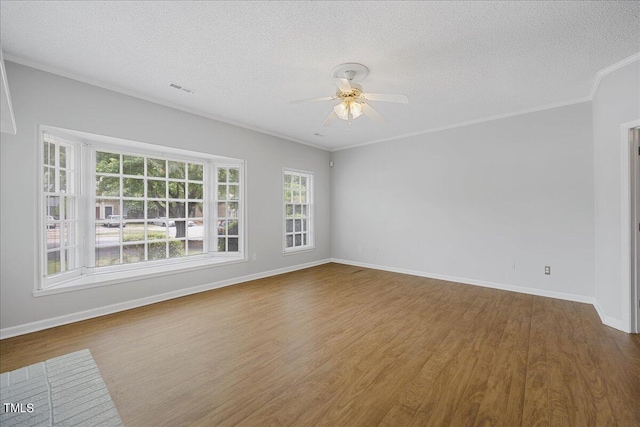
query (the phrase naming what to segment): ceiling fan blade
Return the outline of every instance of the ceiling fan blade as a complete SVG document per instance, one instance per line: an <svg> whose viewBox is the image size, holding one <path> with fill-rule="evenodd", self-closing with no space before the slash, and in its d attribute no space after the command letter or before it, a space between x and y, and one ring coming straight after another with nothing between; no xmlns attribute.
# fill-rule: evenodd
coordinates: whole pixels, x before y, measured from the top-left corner
<svg viewBox="0 0 640 427"><path fill-rule="evenodd" d="M383 116L370 106L368 104L362 103L361 106L362 113L364 114L371 119L379 123L384 124L388 122L386 118L383 117Z"/></svg>
<svg viewBox="0 0 640 427"><path fill-rule="evenodd" d="M352 88L350 84L348 79L342 78L334 78L334 80L340 91L344 93L348 93L352 92Z"/></svg>
<svg viewBox="0 0 640 427"><path fill-rule="evenodd" d="M332 96L328 96L326 97L321 97L315 98L305 99L290 101L290 104L294 104L307 103L313 102L328 101L336 99L336 97Z"/></svg>
<svg viewBox="0 0 640 427"><path fill-rule="evenodd" d="M331 124L337 117L336 113L332 110L330 114L328 116L323 123L323 127L329 127Z"/></svg>
<svg viewBox="0 0 640 427"><path fill-rule="evenodd" d="M409 102L407 95L395 94L369 93L363 94L365 99L372 101L378 101L398 103L408 104Z"/></svg>

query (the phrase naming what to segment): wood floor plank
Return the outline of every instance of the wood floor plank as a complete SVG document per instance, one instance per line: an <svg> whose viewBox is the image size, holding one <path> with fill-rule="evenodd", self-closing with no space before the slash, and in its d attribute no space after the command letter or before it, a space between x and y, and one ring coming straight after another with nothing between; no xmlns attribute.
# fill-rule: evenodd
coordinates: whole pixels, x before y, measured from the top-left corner
<svg viewBox="0 0 640 427"><path fill-rule="evenodd" d="M550 426L549 384L547 378L548 367L546 346L547 338L547 326L545 322L546 315L545 310L545 299L541 297L533 297L532 301L529 351L527 355L527 366L523 405L523 420L522 425L527 427Z"/></svg>
<svg viewBox="0 0 640 427"><path fill-rule="evenodd" d="M550 425L640 425L640 335L628 335L604 326L590 305L337 264L329 264L194 295L0 341L0 372L5 372L77 350L90 349L126 426L299 425L360 426L461 425L545 426Z"/></svg>

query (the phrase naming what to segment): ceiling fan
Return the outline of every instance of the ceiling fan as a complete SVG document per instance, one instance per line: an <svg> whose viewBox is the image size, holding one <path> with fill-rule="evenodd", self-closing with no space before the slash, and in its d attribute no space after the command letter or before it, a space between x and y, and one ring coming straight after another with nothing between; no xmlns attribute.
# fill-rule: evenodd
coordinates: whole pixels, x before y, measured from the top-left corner
<svg viewBox="0 0 640 427"><path fill-rule="evenodd" d="M363 115L379 123L385 123L388 121L370 105L368 101L376 101L408 104L409 102L407 95L375 93L364 92L362 87L355 82L365 79L369 71L367 67L361 64L353 63L346 63L335 68L331 74L338 88L336 95L330 96L292 101L289 103L294 104L338 100L341 102L334 106L329 116L324 121L323 126L328 127L337 118L350 122Z"/></svg>

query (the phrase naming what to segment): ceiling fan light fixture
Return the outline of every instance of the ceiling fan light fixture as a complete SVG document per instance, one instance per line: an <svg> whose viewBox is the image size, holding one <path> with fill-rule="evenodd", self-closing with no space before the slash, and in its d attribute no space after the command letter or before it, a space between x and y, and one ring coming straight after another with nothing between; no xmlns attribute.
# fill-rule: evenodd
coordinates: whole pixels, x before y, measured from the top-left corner
<svg viewBox="0 0 640 427"><path fill-rule="evenodd" d="M339 104L334 107L334 111L337 117L343 120L348 121L355 119L359 117L363 114L361 105L359 103L352 100L345 100Z"/></svg>

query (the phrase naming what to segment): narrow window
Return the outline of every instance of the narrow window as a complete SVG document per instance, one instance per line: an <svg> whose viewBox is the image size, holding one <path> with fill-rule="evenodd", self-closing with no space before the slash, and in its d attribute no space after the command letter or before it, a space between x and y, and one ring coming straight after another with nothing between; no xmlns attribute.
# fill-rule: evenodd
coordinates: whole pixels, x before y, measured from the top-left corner
<svg viewBox="0 0 640 427"><path fill-rule="evenodd" d="M240 208L239 204L240 196L240 169L237 167L217 167L217 189L216 193L217 215L217 252L236 252L240 251L240 239L239 230Z"/></svg>
<svg viewBox="0 0 640 427"><path fill-rule="evenodd" d="M290 252L298 250L309 249L314 247L313 236L313 175L309 173L290 170L284 170L284 252Z"/></svg>
<svg viewBox="0 0 640 427"><path fill-rule="evenodd" d="M63 141L48 134L43 134L43 180L44 232L45 240L44 251L45 275L54 277L75 270L79 266L78 233L78 194L76 162L76 151L73 144L68 144Z"/></svg>

